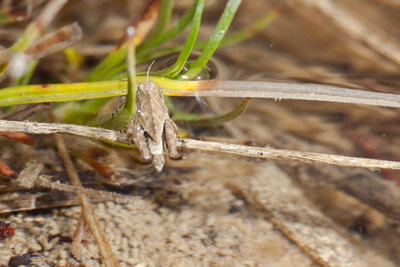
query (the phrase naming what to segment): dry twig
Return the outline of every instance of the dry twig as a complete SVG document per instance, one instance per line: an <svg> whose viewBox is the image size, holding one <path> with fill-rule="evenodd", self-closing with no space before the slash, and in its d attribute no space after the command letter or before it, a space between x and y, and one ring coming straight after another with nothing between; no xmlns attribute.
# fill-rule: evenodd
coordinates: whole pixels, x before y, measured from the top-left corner
<svg viewBox="0 0 400 267"><path fill-rule="evenodd" d="M335 165L340 166L376 169L383 169L400 170L400 162L361 158L310 152L304 152L270 148L268 147L253 147L249 146L216 142L194 140L192 139L184 138L179 141L177 145L183 148L213 152L225 153L248 157L271 159L292 160L305 163L314 163ZM132 143L131 138L125 133L118 131L100 128L68 124L41 123L33 122L24 122L0 120L0 131L8 131L13 132L17 131L34 134L40 134L63 133L86 137L113 142L118 142L128 144Z"/></svg>

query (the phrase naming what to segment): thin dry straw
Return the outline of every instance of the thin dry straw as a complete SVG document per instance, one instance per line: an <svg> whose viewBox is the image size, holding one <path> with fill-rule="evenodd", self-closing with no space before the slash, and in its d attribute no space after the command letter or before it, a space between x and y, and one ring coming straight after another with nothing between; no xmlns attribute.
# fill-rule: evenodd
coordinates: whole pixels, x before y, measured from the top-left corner
<svg viewBox="0 0 400 267"><path fill-rule="evenodd" d="M109 243L106 238L99 221L95 215L94 209L91 203L88 198L85 194L80 192L76 192L77 197L79 202L81 206L81 212L84 217L89 229L90 229L97 244L103 263L107 267L117 267L118 265L114 254ZM58 153L63 163L65 169L72 185L79 187L82 187L82 185L78 174L70 157L62 137L58 134L54 134L54 137L58 151Z"/></svg>
<svg viewBox="0 0 400 267"><path fill-rule="evenodd" d="M43 175L39 175L39 174L43 168L43 164L33 161L27 163L25 167L18 176L17 179L20 185L28 189L32 188L35 185L37 185L52 189L63 191L78 193L83 193L89 196L100 199L104 200L108 200L123 204L133 204L136 206L143 206L144 204L140 197L131 196L118 194L117 193L75 186L51 181L52 176Z"/></svg>
<svg viewBox="0 0 400 267"><path fill-rule="evenodd" d="M217 142L195 140L187 138L180 139L177 145L183 148L214 152L226 153L248 157L252 157L268 159L292 160L307 163L331 164L331 165L366 168L375 169L383 169L400 170L400 162L352 157L310 152L304 152L269 148L271 147L255 147ZM131 139L127 134L123 132L93 127L68 124L58 124L48 123L26 122L0 120L0 131L9 131L13 132L17 131L34 134L42 134L63 133L115 142L130 144L132 143Z"/></svg>
<svg viewBox="0 0 400 267"><path fill-rule="evenodd" d="M198 150L212 152L224 153L242 156L267 159L290 160L306 163L312 163L325 164L349 167L355 167L375 169L383 169L400 170L400 162L362 158L336 155L311 152L305 152L272 148L268 147L252 147L243 145L206 141L202 141L185 138L180 141L179 145L188 149Z"/></svg>

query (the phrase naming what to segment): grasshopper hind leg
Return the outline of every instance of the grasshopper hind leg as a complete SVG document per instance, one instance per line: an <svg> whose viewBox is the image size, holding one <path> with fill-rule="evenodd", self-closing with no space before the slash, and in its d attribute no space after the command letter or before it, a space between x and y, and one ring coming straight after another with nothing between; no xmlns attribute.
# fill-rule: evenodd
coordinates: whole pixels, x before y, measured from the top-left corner
<svg viewBox="0 0 400 267"><path fill-rule="evenodd" d="M170 119L167 119L165 123L165 139L169 154L170 158L177 159L182 157L182 155L179 151L177 146L178 138L177 127L175 123Z"/></svg>

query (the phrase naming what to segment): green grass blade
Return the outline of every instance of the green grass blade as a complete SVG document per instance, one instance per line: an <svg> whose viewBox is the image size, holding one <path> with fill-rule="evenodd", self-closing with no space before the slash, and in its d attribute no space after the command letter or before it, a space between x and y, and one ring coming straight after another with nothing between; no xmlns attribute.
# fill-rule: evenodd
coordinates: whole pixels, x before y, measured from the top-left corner
<svg viewBox="0 0 400 267"><path fill-rule="evenodd" d="M188 36L187 40L184 45L182 51L174 65L167 69L167 71L163 73L163 76L173 78L177 76L182 70L186 63L187 59L188 59L196 41L197 36L201 21L201 19L204 7L204 0L200 0L195 2L197 2L195 11L192 23L192 26Z"/></svg>
<svg viewBox="0 0 400 267"><path fill-rule="evenodd" d="M84 80L87 82L96 81L101 81L108 80L107 73L111 70L116 66L122 63L123 65L123 69L125 69L125 63L124 59L126 58L126 42L119 47L111 52L97 65L93 71L89 73L88 77Z"/></svg>
<svg viewBox="0 0 400 267"><path fill-rule="evenodd" d="M8 106L20 104L34 103L51 102L73 101L78 100L91 99L109 97L126 94L127 90L127 80L122 81L110 81L86 83L64 84L35 85L19 86L11 87L0 90L0 106Z"/></svg>
<svg viewBox="0 0 400 267"><path fill-rule="evenodd" d="M260 19L254 22L247 26L243 29L230 35L223 39L220 45L221 46L223 46L231 44L240 42L250 38L259 32L264 28L274 21L280 14L280 9L275 9L264 16Z"/></svg>
<svg viewBox="0 0 400 267"><path fill-rule="evenodd" d="M139 46L138 47L136 52L137 52L138 57L142 54L147 52L152 49L159 46L172 39L179 35L179 34L183 32L183 31L191 21L193 18L196 7L198 3L198 1L196 1L192 6L179 20L172 28L163 34L158 37L160 38L153 40L150 41L152 42L146 41Z"/></svg>
<svg viewBox="0 0 400 267"><path fill-rule="evenodd" d="M265 27L269 25L280 15L280 9L275 9L260 19L254 22L250 25L241 30L230 35L224 37L219 46L220 47L238 42L240 42L252 37ZM183 50L184 45L177 45L175 46L169 47L145 53L138 55L137 60L138 64L158 58L170 54L177 53ZM208 42L199 42L194 45L193 49L201 50L205 48Z"/></svg>
<svg viewBox="0 0 400 267"><path fill-rule="evenodd" d="M194 63L189 65L189 70L183 75L188 79L192 79L196 76L201 73L206 64L220 44L240 4L241 0L230 0L227 4L223 13L211 37L206 46L200 55Z"/></svg>
<svg viewBox="0 0 400 267"><path fill-rule="evenodd" d="M66 84L50 84L34 85L16 86L5 88L0 91L0 107L32 103L55 102L60 102L93 99L105 98L123 95L127 95L127 89L128 83L126 79L122 80ZM209 82L207 81L180 81L154 76L150 76L150 79L156 83L162 88L171 91L167 94L174 95L179 95L181 91L191 91L196 89L200 82ZM138 83L146 80L147 76L137 76L136 79ZM90 104L86 106L90 109Z"/></svg>
<svg viewBox="0 0 400 267"><path fill-rule="evenodd" d="M225 114L208 118L204 118L192 117L188 116L188 114L183 114L185 115L183 118L182 114L177 113L177 116L174 115L173 119L179 121L183 121L181 122L187 123L198 126L217 126L232 120L236 118L242 114L247 108L250 102L250 98L246 98L242 100L242 101L236 108L229 112Z"/></svg>
<svg viewBox="0 0 400 267"><path fill-rule="evenodd" d="M136 73L135 66L136 68L135 53L135 49L134 40L133 40L135 32L134 27L129 27L127 30L129 39L127 44L128 48L127 62L128 78L128 89L127 98L125 104L123 108L130 116L128 117L130 117L134 114L135 108L135 103L137 87L136 77Z"/></svg>

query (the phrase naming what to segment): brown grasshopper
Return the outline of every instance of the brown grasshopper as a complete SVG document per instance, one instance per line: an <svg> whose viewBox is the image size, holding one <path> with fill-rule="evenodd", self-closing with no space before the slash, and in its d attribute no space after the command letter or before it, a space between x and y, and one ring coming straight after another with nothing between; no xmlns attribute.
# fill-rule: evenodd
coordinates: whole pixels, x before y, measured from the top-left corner
<svg viewBox="0 0 400 267"><path fill-rule="evenodd" d="M159 86L150 80L147 80L139 84L136 96L136 104L137 110L133 117L130 129L132 133L132 137L139 150L142 159L146 161L152 160L152 163L158 172L160 172L164 166L165 160L164 151L167 146L170 158L179 158L180 154L177 148L178 135L177 134L177 127L173 120L169 116L167 108L164 102L164 97Z"/></svg>

